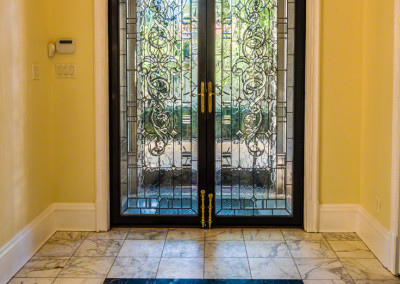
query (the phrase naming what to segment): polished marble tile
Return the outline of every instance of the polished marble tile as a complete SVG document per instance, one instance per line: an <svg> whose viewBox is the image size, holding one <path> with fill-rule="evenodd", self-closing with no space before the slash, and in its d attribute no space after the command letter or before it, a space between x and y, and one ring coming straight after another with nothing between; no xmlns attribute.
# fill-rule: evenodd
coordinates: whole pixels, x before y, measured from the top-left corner
<svg viewBox="0 0 400 284"><path fill-rule="evenodd" d="M182 257L186 258L193 257L199 258L200 257L204 257L204 241L182 240L167 240L165 243L162 256L163 257L179 258Z"/></svg>
<svg viewBox="0 0 400 284"><path fill-rule="evenodd" d="M202 279L203 277L204 262L204 258L162 258L159 266L157 274L157 278L163 278L190 279Z"/></svg>
<svg viewBox="0 0 400 284"><path fill-rule="evenodd" d="M160 262L160 258L148 258L126 257L117 257L107 277L108 278L155 278L156 276L158 267Z"/></svg>
<svg viewBox="0 0 400 284"><path fill-rule="evenodd" d="M324 238L322 234L320 233L308 233L301 229L282 229L282 233L286 241L287 240L324 240Z"/></svg>
<svg viewBox="0 0 400 284"><path fill-rule="evenodd" d="M130 228L112 228L112 229L106 232L90 232L87 237L87 239L115 239L124 240L127 236L130 230Z"/></svg>
<svg viewBox="0 0 400 284"><path fill-rule="evenodd" d="M326 241L287 241L288 246L291 253L294 258L337 258L337 257Z"/></svg>
<svg viewBox="0 0 400 284"><path fill-rule="evenodd" d="M123 245L118 255L120 257L152 257L154 258L161 257L163 249L164 244L165 240L126 240Z"/></svg>
<svg viewBox="0 0 400 284"><path fill-rule="evenodd" d="M244 242L245 241L206 241L205 244L205 257L247 257L246 248Z"/></svg>
<svg viewBox="0 0 400 284"><path fill-rule="evenodd" d="M63 278L105 278L113 263L116 257L72 257L70 260L60 273L58 277Z"/></svg>
<svg viewBox="0 0 400 284"><path fill-rule="evenodd" d="M382 266L382 264L376 259L342 259L341 261L354 280L362 280L366 279L371 280L396 280L392 274Z"/></svg>
<svg viewBox="0 0 400 284"><path fill-rule="evenodd" d="M336 259L321 259L299 258L295 258L295 262L299 271L301 275L302 279L308 279L308 280L312 279L323 280L351 280L350 276L340 261Z"/></svg>
<svg viewBox="0 0 400 284"><path fill-rule="evenodd" d="M205 231L204 229L190 228L170 228L167 235L167 240L204 240L205 238Z"/></svg>
<svg viewBox="0 0 400 284"><path fill-rule="evenodd" d="M263 258L268 257L291 257L291 255L285 241L245 241L246 248L248 257L254 258L263 257Z"/></svg>
<svg viewBox="0 0 400 284"><path fill-rule="evenodd" d="M329 243L332 248L336 253L339 258L375 258L374 254L370 251L366 245L361 241L329 241Z"/></svg>
<svg viewBox="0 0 400 284"><path fill-rule="evenodd" d="M252 278L255 279L301 279L300 275L292 258L248 258L249 262L251 271Z"/></svg>
<svg viewBox="0 0 400 284"><path fill-rule="evenodd" d="M192 278L248 279L252 276L256 279L297 279L298 269L290 269L293 265L292 254L302 276L306 278L304 284L389 284L400 283L400 280L392 276L379 262L355 233L325 233L321 234L307 233L299 229L276 229L252 228L238 229L234 228L205 230L193 228L168 229L160 228L119 228L106 232L99 233L77 232L56 232L31 260L23 267L9 283L32 284L58 284L101 284L109 271L109 278L125 277L130 278ZM337 259L335 252L344 265Z"/></svg>
<svg viewBox="0 0 400 284"><path fill-rule="evenodd" d="M322 233L326 240L331 241L359 241L361 240L356 233L348 233L334 232L330 232L328 233Z"/></svg>
<svg viewBox="0 0 400 284"><path fill-rule="evenodd" d="M52 283L55 284L103 284L103 283L105 279L101 278L96 279L84 278L58 278Z"/></svg>
<svg viewBox="0 0 400 284"><path fill-rule="evenodd" d="M55 278L13 278L6 284L49 284L53 283L54 279Z"/></svg>
<svg viewBox="0 0 400 284"><path fill-rule="evenodd" d="M303 283L306 284L354 284L354 281L350 279L345 279L347 280L303 280Z"/></svg>
<svg viewBox="0 0 400 284"><path fill-rule="evenodd" d="M74 240L54 239L56 240L51 240L47 241L41 249L37 252L35 256L39 257L40 256L56 256L60 257L67 256L72 256L81 244L83 240Z"/></svg>
<svg viewBox="0 0 400 284"><path fill-rule="evenodd" d="M272 240L277 241L284 241L284 238L282 233L280 229L271 229L265 228L267 229L260 228L262 229L254 228L244 228L243 231L244 239L250 241L268 241Z"/></svg>
<svg viewBox="0 0 400 284"><path fill-rule="evenodd" d="M25 266L14 276L21 278L30 278L41 277L52 278L56 277L67 263L69 261L69 257L39 257L31 259L27 264L26 262Z"/></svg>
<svg viewBox="0 0 400 284"><path fill-rule="evenodd" d="M234 240L239 241L244 240L243 236L243 232L242 229L239 229L224 228L220 229L215 229L207 230L206 233L206 240L209 241L213 240L224 241L232 241Z"/></svg>
<svg viewBox="0 0 400 284"><path fill-rule="evenodd" d="M131 228L131 229L126 239L133 240L165 240L168 232L168 228Z"/></svg>
<svg viewBox="0 0 400 284"><path fill-rule="evenodd" d="M392 280L356 280L355 283L358 284L398 284L400 283L400 279L394 279Z"/></svg>
<svg viewBox="0 0 400 284"><path fill-rule="evenodd" d="M204 277L206 279L251 279L250 269L248 263L248 258L205 258Z"/></svg>
<svg viewBox="0 0 400 284"><path fill-rule="evenodd" d="M89 233L89 232L71 231L58 231L49 239L51 240L55 240L59 239L68 240L84 240L87 236Z"/></svg>
<svg viewBox="0 0 400 284"><path fill-rule="evenodd" d="M125 240L102 239L89 239L84 241L75 253L74 256L117 256Z"/></svg>

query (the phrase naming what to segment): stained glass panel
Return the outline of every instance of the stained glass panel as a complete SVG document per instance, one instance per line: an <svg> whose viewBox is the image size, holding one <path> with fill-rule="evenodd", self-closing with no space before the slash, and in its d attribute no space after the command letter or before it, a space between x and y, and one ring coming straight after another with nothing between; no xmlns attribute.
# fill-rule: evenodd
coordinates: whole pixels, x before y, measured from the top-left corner
<svg viewBox="0 0 400 284"><path fill-rule="evenodd" d="M196 0L120 0L120 140L121 178L121 215L197 215L197 169L198 165L197 152L197 79L198 75L197 54L197 42L198 30L197 23L198 5Z"/></svg>
<svg viewBox="0 0 400 284"><path fill-rule="evenodd" d="M216 83L216 166L216 195L215 202L216 214L220 216L292 216L292 175L293 141L294 31L294 0L216 0Z"/></svg>

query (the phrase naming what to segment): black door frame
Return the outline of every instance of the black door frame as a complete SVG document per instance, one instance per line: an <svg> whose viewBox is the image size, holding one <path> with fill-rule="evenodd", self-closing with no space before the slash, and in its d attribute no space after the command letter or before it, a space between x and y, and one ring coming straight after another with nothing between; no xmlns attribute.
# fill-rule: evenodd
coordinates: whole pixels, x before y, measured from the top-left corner
<svg viewBox="0 0 400 284"><path fill-rule="evenodd" d="M253 226L287 226L302 227L304 216L304 135L305 91L305 69L306 9L306 0L295 0L295 60L294 75L295 79L294 86L294 124L293 175L293 216L217 216L213 207L212 222L213 226ZM207 38L207 62L209 63L207 67L207 80L215 83L215 36L214 25L208 25ZM206 192L214 194L215 199L215 150L206 153L209 159L207 163L208 179ZM215 149L215 107L212 113L208 113L207 122L207 129L208 149ZM215 9L214 0L208 0L207 13L207 22L215 23ZM213 106L215 106L215 96L213 96Z"/></svg>
<svg viewBox="0 0 400 284"><path fill-rule="evenodd" d="M109 89L110 97L109 102L110 148L110 220L112 226L123 225L141 225L164 226L172 225L175 226L198 226L201 220L200 201L200 189L206 188L207 183L206 178L207 174L205 165L207 160L207 155L198 155L198 216L191 216L175 215L177 216L166 215L122 216L120 208L120 134L120 66L119 53L120 49L119 42L119 0L109 0L108 14L109 22ZM199 82L206 82L206 53L207 43L206 39L207 31L200 27L205 27L207 19L206 0L199 0L198 3L199 16L198 21L198 66ZM206 120L206 111L203 115L199 110L198 115L198 143L199 153L204 153L207 151ZM200 97L198 97L198 105L200 106ZM197 90L200 94L200 83Z"/></svg>
<svg viewBox="0 0 400 284"><path fill-rule="evenodd" d="M120 119L119 42L119 0L109 0L109 80L110 146L110 217L112 226L123 225L182 226L199 226L201 218L200 199L200 189L206 189L206 195L215 192L215 127L215 118L214 109L211 114L207 111L203 114L199 111L198 117L199 133L198 139L199 153L206 153L206 155L198 155L198 216L192 217L178 215L174 216L121 216L120 211L120 140L119 131ZM293 187L293 216L281 216L221 217L215 216L215 208L213 208L213 226L294 226L299 227L303 226L304 204L304 126L305 70L306 0L296 0L295 15L295 69L294 122ZM215 23L215 9L214 0L199 0L198 39L198 64L199 82L212 82L214 88L215 76L215 56L214 52L215 34L214 26L206 23ZM215 105L215 99L213 95L213 105ZM206 98L206 111L208 107ZM198 103L200 106L200 96Z"/></svg>

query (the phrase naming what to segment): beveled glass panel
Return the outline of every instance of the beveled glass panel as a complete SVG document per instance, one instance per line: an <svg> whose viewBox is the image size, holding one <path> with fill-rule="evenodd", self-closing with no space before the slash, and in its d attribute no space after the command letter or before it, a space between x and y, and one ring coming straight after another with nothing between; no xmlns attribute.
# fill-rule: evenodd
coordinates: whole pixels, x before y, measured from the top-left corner
<svg viewBox="0 0 400 284"><path fill-rule="evenodd" d="M196 0L120 0L120 85L121 193L121 215L197 215L198 210L197 205L197 137L198 131L197 118L198 38L198 5Z"/></svg>
<svg viewBox="0 0 400 284"><path fill-rule="evenodd" d="M216 195L215 202L216 214L220 216L283 216L292 215L293 112L294 56L294 0L216 0L216 69L215 73L216 83L216 127Z"/></svg>

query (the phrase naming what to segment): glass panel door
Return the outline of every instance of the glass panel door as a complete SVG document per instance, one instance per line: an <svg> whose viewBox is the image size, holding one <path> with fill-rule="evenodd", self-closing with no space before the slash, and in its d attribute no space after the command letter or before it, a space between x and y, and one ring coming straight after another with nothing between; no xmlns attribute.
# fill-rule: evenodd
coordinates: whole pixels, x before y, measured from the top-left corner
<svg viewBox="0 0 400 284"><path fill-rule="evenodd" d="M292 215L293 107L294 5L294 0L255 0L251 1L231 0L217 0L216 5L216 43L215 47L216 65L215 73L216 95L215 123L216 139L216 189L215 206L217 215L238 216L259 216Z"/></svg>
<svg viewBox="0 0 400 284"><path fill-rule="evenodd" d="M215 225L301 225L303 212L304 57L305 43L305 0L110 0L110 140L111 162L111 219L114 224Z"/></svg>
<svg viewBox="0 0 400 284"><path fill-rule="evenodd" d="M120 69L120 213L124 216L135 215L139 216L174 215L198 216L198 100L197 96L198 82L198 1L182 0L119 0Z"/></svg>
<svg viewBox="0 0 400 284"><path fill-rule="evenodd" d="M259 225L302 225L303 139L304 65L304 29L305 1L298 0L216 0L211 12L215 22L214 31L208 40L208 44L213 46L213 53L208 55L208 62L216 62L208 71L208 78L215 83L214 109L207 127L215 129L211 135L215 143L208 146L214 148L214 171L208 175L215 175L209 181L214 195L212 220L217 225L234 225L238 224Z"/></svg>

